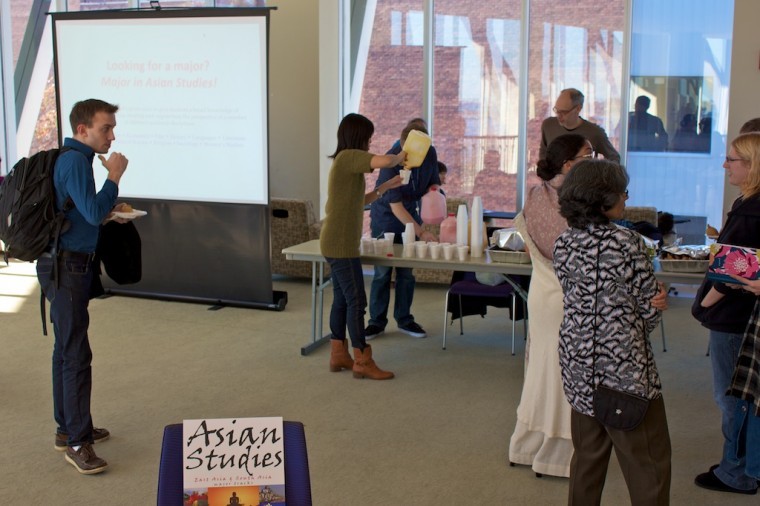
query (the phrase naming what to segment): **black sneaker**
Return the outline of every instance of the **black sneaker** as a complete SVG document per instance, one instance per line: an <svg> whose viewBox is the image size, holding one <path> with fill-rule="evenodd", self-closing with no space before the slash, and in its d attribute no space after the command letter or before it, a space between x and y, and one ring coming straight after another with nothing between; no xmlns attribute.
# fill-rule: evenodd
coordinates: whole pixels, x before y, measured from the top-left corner
<svg viewBox="0 0 760 506"><path fill-rule="evenodd" d="M73 465L79 473L88 475L100 473L106 470L107 466L106 461L98 457L95 453L90 443L84 443L77 452L73 447L67 447L64 457L66 461Z"/></svg>
<svg viewBox="0 0 760 506"><path fill-rule="evenodd" d="M698 475L694 480L696 485L702 488L715 491L736 493L740 494L755 495L757 492L757 488L748 490L737 489L723 483L714 473L714 469L719 466L713 466L708 472Z"/></svg>
<svg viewBox="0 0 760 506"><path fill-rule="evenodd" d="M365 340L369 341L380 335L384 333L384 330L385 329L373 324L371 324L366 327L365 332Z"/></svg>
<svg viewBox="0 0 760 506"><path fill-rule="evenodd" d="M94 443L98 443L106 440L110 437L110 433L107 429L94 427L92 434ZM55 450L63 452L67 449L68 434L62 433L56 433L55 438Z"/></svg>
<svg viewBox="0 0 760 506"><path fill-rule="evenodd" d="M398 328L401 331L413 337L418 338L425 338L427 335L423 328L418 324L413 321L405 325L399 325Z"/></svg>

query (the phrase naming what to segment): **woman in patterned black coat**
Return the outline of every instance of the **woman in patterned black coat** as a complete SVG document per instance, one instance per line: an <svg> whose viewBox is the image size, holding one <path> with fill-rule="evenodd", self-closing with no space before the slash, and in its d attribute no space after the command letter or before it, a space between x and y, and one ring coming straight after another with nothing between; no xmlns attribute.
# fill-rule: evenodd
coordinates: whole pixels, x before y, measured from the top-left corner
<svg viewBox="0 0 760 506"><path fill-rule="evenodd" d="M627 197L628 175L619 164L602 160L587 160L579 163L570 171L559 192L560 212L570 226L555 242L553 264L564 293L564 317L560 328L559 349L563 386L571 408L571 433L575 452L571 462L569 505L592 505L600 502L611 451L614 446L634 505L668 505L671 473L671 448L660 382L648 334L659 324L660 310L666 308L666 294L656 280L641 237L634 231L618 227L610 222L622 217ZM610 388L648 398L650 402L645 418L634 430L626 431L607 427L595 419L592 401L595 389L602 384Z"/></svg>

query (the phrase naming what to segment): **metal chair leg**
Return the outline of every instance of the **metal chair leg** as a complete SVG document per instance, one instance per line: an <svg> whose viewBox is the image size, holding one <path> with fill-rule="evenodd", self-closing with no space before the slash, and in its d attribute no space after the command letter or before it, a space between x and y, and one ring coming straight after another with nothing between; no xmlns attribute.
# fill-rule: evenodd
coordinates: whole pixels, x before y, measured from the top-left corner
<svg viewBox="0 0 760 506"><path fill-rule="evenodd" d="M446 350L446 343L447 327L448 303L449 299L450 291L447 290L445 299L444 310L443 334L442 350Z"/></svg>
<svg viewBox="0 0 760 506"><path fill-rule="evenodd" d="M511 325L512 329L511 344L511 353L514 357L515 353L515 329L516 307L516 295L513 291L512 296L512 308L511 312L512 320Z"/></svg>
<svg viewBox="0 0 760 506"><path fill-rule="evenodd" d="M460 335L463 335L463 316L462 301L461 294L457 297L459 297L459 301L460 321Z"/></svg>

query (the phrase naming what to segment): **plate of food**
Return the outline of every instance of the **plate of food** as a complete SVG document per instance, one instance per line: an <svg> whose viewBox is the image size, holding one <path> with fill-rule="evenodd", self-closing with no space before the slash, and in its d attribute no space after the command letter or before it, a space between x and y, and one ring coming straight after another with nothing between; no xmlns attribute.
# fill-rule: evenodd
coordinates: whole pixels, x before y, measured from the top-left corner
<svg viewBox="0 0 760 506"><path fill-rule="evenodd" d="M701 273L706 272L710 263L709 258L709 247L702 245L672 245L662 248L660 255L660 266L663 271L693 273Z"/></svg>
<svg viewBox="0 0 760 506"><path fill-rule="evenodd" d="M139 217L147 215L147 212L142 210L134 209L130 206L125 204L121 204L120 211L113 211L113 218L119 218L126 219L130 220Z"/></svg>

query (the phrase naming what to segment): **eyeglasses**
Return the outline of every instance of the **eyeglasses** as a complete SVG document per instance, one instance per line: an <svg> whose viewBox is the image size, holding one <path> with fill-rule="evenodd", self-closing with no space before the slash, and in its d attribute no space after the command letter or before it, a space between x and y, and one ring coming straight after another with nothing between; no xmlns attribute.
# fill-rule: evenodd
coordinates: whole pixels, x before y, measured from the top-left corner
<svg viewBox="0 0 760 506"><path fill-rule="evenodd" d="M739 161L747 161L742 158L732 158L727 156L726 158L725 156L725 163L730 164L728 163Z"/></svg>
<svg viewBox="0 0 760 506"><path fill-rule="evenodd" d="M629 196L629 191L627 188L624 192L625 197L628 198Z"/></svg>
<svg viewBox="0 0 760 506"><path fill-rule="evenodd" d="M563 116L568 114L574 110L578 106L574 106L569 109L565 110L561 110L554 107L552 109L555 114L559 116Z"/></svg>
<svg viewBox="0 0 760 506"><path fill-rule="evenodd" d="M577 156L572 158L566 161L574 161L580 159L591 159L596 158L596 154L594 151L590 151L592 152L586 154Z"/></svg>

